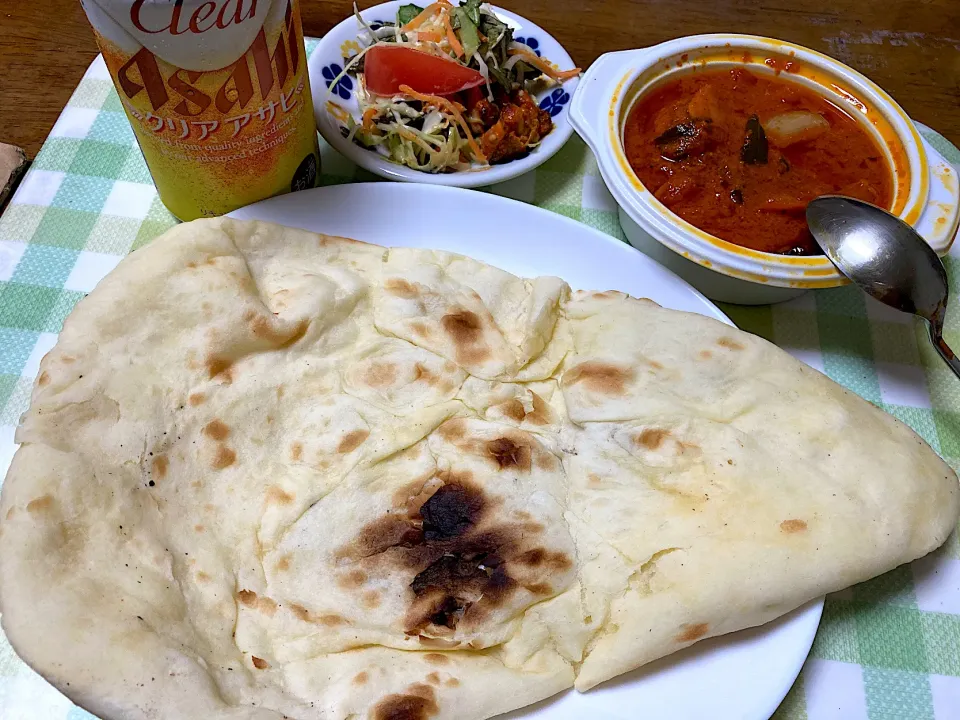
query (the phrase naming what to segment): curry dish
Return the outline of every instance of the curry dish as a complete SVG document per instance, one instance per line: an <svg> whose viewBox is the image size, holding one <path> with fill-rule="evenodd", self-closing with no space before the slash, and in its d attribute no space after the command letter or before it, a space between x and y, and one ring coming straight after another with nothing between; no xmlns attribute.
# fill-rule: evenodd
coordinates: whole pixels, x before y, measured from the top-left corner
<svg viewBox="0 0 960 720"><path fill-rule="evenodd" d="M889 209L893 196L893 181L884 152L859 121L811 90L780 77L761 76L743 68L698 71L669 82L640 99L627 119L624 137L625 151L635 173L656 198L676 214L704 231L735 244L765 252L796 255L820 254L804 219L806 205L817 196L836 193L852 196Z"/></svg>

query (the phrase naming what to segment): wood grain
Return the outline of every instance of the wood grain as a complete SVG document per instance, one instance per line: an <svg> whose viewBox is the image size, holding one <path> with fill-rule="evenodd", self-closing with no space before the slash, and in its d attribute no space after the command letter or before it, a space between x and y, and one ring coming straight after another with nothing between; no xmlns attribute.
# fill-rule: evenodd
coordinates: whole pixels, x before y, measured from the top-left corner
<svg viewBox="0 0 960 720"><path fill-rule="evenodd" d="M960 144L960 3L955 0L760 0L533 0L514 0L509 7L545 27L562 42L583 68L604 52L649 45L682 35L712 32L737 31L782 38L829 54L863 72L887 90L913 116ZM97 50L78 0L4 0L0 12L0 141L19 145L34 156ZM349 0L300 0L306 33L320 36L351 12Z"/></svg>

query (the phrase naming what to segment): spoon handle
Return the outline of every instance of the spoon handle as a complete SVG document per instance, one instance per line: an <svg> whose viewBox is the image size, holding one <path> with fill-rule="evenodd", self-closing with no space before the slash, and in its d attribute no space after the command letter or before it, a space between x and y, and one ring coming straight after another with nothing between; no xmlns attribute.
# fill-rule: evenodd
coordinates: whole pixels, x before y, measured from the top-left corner
<svg viewBox="0 0 960 720"><path fill-rule="evenodd" d="M960 378L960 360L944 340L940 329L930 322L929 327L929 332L931 340L938 353L958 378Z"/></svg>

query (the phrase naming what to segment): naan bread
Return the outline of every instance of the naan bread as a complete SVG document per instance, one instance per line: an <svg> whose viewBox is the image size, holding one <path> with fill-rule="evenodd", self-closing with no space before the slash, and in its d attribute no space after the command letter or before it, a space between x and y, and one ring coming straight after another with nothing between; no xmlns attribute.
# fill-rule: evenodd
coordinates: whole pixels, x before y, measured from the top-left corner
<svg viewBox="0 0 960 720"><path fill-rule="evenodd" d="M766 342L720 323L617 293L573 293L557 278L521 279L471 259L440 252L384 248L265 224L214 220L185 224L124 260L68 317L56 346L44 359L0 501L0 597L3 626L18 653L69 697L104 718L471 720L508 712L573 686L582 690L704 638L764 623L816 597L874 576L937 548L956 525L959 493L956 475L908 428Z"/></svg>

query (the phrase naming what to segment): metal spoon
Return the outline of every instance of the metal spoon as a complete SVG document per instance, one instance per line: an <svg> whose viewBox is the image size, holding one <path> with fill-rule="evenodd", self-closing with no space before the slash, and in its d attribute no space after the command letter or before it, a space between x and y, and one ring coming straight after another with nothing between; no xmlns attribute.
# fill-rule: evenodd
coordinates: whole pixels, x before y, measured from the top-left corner
<svg viewBox="0 0 960 720"><path fill-rule="evenodd" d="M920 316L927 321L931 340L936 350L960 379L960 361L944 341L942 335L948 296L948 285L944 266L933 250L912 227L887 211L857 199L840 196L821 196L807 206L806 217L812 234L824 252L840 271L868 294L885 304L898 310Z"/></svg>

